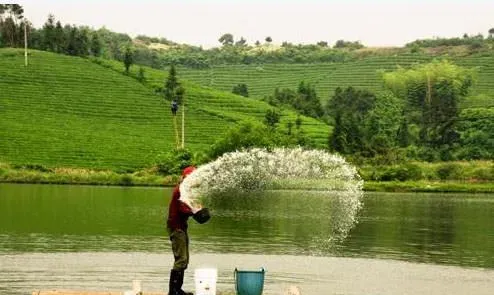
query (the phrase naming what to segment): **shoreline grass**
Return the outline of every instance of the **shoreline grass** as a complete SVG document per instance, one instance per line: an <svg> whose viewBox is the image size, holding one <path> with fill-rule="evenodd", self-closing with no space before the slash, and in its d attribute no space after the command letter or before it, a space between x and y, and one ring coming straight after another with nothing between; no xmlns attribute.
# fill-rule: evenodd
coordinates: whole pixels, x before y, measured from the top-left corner
<svg viewBox="0 0 494 295"><path fill-rule="evenodd" d="M364 191L373 192L440 192L444 193L446 192L469 193L494 193L494 182L467 182L459 180L439 181L422 180L420 181L406 181L402 182L398 181L365 181L364 186Z"/></svg>
<svg viewBox="0 0 494 295"><path fill-rule="evenodd" d="M131 173L119 173L108 170L96 170L69 168L55 168L51 169L41 168L36 169L28 168L14 168L7 164L0 163L0 183L48 184L89 185L124 186L144 186L167 187L175 185L179 179L179 175L170 175L166 176L156 173L156 169L151 168L138 171ZM453 192L476 193L494 193L494 181L486 181L450 180L408 180L406 181L365 181L364 186L364 191L375 192Z"/></svg>
<svg viewBox="0 0 494 295"><path fill-rule="evenodd" d="M50 169L42 168L38 169L22 168L14 168L6 164L0 164L0 183L20 183L43 184L59 184L82 185L100 185L123 186L174 186L178 181L178 176L173 175L165 176L157 174L153 169L142 170L132 173L119 173L109 170L95 170L71 168L58 168Z"/></svg>

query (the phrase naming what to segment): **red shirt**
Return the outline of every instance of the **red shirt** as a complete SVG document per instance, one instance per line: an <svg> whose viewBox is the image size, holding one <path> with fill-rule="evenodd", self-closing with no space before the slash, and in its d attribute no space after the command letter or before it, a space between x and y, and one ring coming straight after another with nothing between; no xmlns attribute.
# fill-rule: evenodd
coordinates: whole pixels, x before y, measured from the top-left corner
<svg viewBox="0 0 494 295"><path fill-rule="evenodd" d="M169 211L167 223L167 227L172 231L178 229L185 231L187 231L188 224L187 223L188 218L193 215L192 209L186 204L179 200L180 196L179 185L177 185L174 189L171 200L169 206Z"/></svg>

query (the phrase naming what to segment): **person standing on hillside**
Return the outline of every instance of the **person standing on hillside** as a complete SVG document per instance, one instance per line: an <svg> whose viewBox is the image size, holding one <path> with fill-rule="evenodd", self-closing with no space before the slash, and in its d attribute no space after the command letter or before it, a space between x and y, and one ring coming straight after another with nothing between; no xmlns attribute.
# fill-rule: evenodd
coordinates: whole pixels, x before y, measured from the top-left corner
<svg viewBox="0 0 494 295"><path fill-rule="evenodd" d="M171 104L171 110L173 115L176 116L176 114L178 110L178 104L176 100L174 99Z"/></svg>
<svg viewBox="0 0 494 295"><path fill-rule="evenodd" d="M188 225L188 218L201 210L201 206L191 207L180 200L180 183L190 174L195 170L195 167L189 166L183 170L180 182L174 189L169 206L169 212L167 222L167 227L174 257L174 264L170 274L169 287L169 295L192 295L193 293L184 292L182 289L184 274L189 262L189 239L187 231Z"/></svg>

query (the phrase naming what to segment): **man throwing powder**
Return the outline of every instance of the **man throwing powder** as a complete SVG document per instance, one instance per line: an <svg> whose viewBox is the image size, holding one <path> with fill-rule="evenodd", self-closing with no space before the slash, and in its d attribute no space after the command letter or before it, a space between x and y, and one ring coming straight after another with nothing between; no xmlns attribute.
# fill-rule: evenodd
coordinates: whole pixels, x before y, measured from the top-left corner
<svg viewBox="0 0 494 295"><path fill-rule="evenodd" d="M182 289L184 274L189 262L189 238L187 233L188 223L188 218L192 216L201 209L201 206L192 208L180 200L180 183L190 174L195 170L195 167L189 166L183 170L180 182L174 189L169 206L169 212L167 222L167 227L174 257L174 264L170 274L169 287L169 295L192 295L193 293L184 292Z"/></svg>

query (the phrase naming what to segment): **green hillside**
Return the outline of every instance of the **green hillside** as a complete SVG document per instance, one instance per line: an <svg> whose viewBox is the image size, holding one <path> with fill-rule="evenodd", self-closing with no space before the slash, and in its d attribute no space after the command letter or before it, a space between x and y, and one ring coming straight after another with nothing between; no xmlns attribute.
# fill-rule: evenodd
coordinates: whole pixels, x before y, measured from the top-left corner
<svg viewBox="0 0 494 295"><path fill-rule="evenodd" d="M119 72L97 64L88 59L60 55L39 51L30 51L29 67L24 67L23 51L14 49L0 49L0 161L15 164L37 164L52 166L102 168L122 170L152 165L158 153L172 149L176 141L168 104L150 88ZM189 83L185 83L188 107L186 115L186 147L194 151L205 150L231 126L243 119L263 120L265 113L270 107L265 103L223 92L205 88ZM329 128L326 124L304 117L302 129L321 146L326 144ZM146 74L151 79L162 84L165 77L165 72L148 70ZM296 114L285 111L281 122L294 118ZM183 79L179 70L179 79Z"/></svg>
<svg viewBox="0 0 494 295"><path fill-rule="evenodd" d="M225 120L231 122L235 122L239 120L249 120L254 119L258 121L263 121L267 110L273 108L260 100L234 95L230 92L222 91L206 86L200 86L187 80L181 82L187 90L186 97L187 104L194 109ZM313 118L307 117L302 117L302 128L319 147L326 147L329 133L333 128ZM147 67L141 67L145 69L145 84L151 89L158 89L163 87L167 74L166 72ZM117 61L99 58L93 58L94 62L119 73L124 72L124 67L122 63ZM297 117L296 113L286 109L282 114L280 125L284 128L287 121L295 121ZM137 77L139 68L134 65L129 72L131 77ZM178 72L179 79L185 78L180 69Z"/></svg>
<svg viewBox="0 0 494 295"><path fill-rule="evenodd" d="M371 90L382 90L382 79L378 73L380 69L389 70L395 69L399 66L406 67L416 63L423 63L432 60L433 56L421 54L402 54L398 55L380 56L369 57L354 61L338 63L292 64L235 65L229 65L213 66L207 69L178 68L184 78L202 85L226 91L231 91L233 86L240 83L247 84L250 95L256 97L263 97L267 95L272 95L275 87L295 89L302 80L314 84L321 100L325 103L336 87L343 87L350 86L367 88ZM470 56L466 57L456 57L451 60L458 65L468 67L478 67L478 80L469 98L465 103L465 107L494 107L494 56Z"/></svg>

